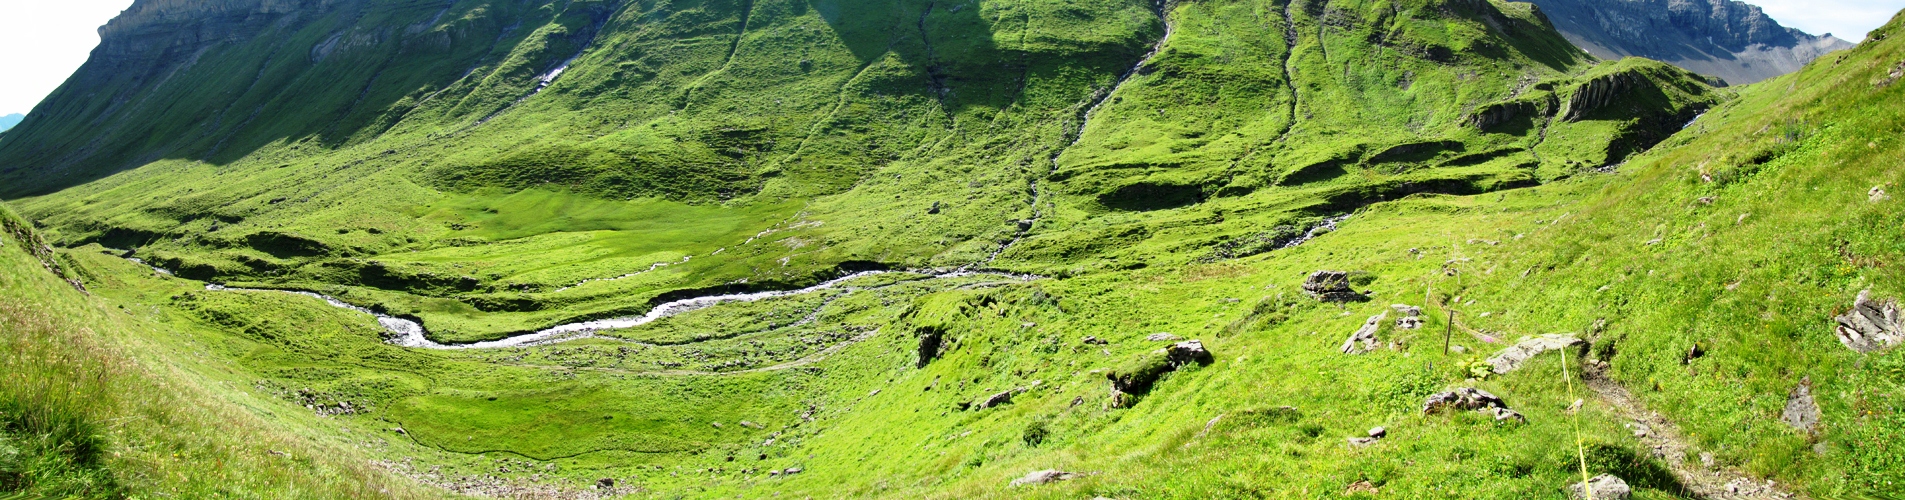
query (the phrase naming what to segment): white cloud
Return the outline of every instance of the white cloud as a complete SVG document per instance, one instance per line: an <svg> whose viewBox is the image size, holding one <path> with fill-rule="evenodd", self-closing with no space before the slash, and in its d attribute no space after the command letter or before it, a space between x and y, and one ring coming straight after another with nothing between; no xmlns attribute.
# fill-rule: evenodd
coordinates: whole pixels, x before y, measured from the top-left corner
<svg viewBox="0 0 1905 500"><path fill-rule="evenodd" d="M86 60L90 52L98 43L97 29L131 4L133 0L0 0L0 76L0 111L0 115L27 112L46 95L55 89Z"/></svg>
<svg viewBox="0 0 1905 500"><path fill-rule="evenodd" d="M1890 21L1892 17L1905 7L1905 0L1746 0L1751 3L1761 6L1767 14L1784 25L1815 34L1831 33L1839 38L1855 42L1863 40L1866 34Z"/></svg>

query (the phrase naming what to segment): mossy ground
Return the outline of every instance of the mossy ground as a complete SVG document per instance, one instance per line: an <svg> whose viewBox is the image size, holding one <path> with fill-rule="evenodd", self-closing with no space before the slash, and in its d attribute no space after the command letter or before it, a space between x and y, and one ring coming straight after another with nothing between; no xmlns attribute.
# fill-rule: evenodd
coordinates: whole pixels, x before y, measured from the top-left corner
<svg viewBox="0 0 1905 500"><path fill-rule="evenodd" d="M1589 62L1516 3L1168 3L1169 40L1118 86L1166 27L1144 4L917 4L625 4L605 17L610 51L586 52L567 78L507 109L483 95L525 95L540 63L568 56L558 36L519 46L480 82L457 80L458 106L418 104L381 134L285 139L236 158L169 158L19 204L40 222L95 295L84 299L44 278L22 297L64 297L26 312L118 325L143 363L182 367L220 401L248 401L263 434L391 462L389 470L439 483L480 476L586 492L603 477L631 496L1305 498L1340 495L1363 480L1391 495L1555 499L1578 477L1575 439L1586 439L1593 469L1625 476L1644 499L1691 497L1665 470L1698 457L1656 457L1589 393L1577 427L1562 366L1584 358L1550 353L1517 373L1472 381L1471 363L1523 335L1596 330L1591 356L1722 463L1821 497L1900 494L1901 354L1857 355L1833 341L1831 319L1861 289L1897 296L1900 202L1871 199L1869 188L1899 183L1898 87L1884 82L1900 55L1896 41L1878 40L1734 95L1655 62ZM796 288L871 262L909 269L976 265L1042 274L1041 280L866 278L860 289L712 307L600 338L550 346L480 351L420 351L387 345L372 318L289 293L208 291L201 280L314 290L424 321L441 342L489 339L569 321L639 313L672 292ZM1104 373L1161 347L1160 331L1204 341L1217 361L1168 374L1128 408L1113 408ZM1476 414L1420 415L1427 394L1469 384L1500 395L1529 422L1503 425ZM1396 346L1353 357L1335 349L1364 320L1398 302L1425 307L1426 328L1379 332ZM1297 284L1317 269L1362 270L1373 301L1335 306L1302 297ZM1819 433L1804 435L1777 422L1787 392L1808 376L1827 418ZM1276 236L1348 212L1339 229L1291 249L1226 244ZM1643 90L1612 101L1579 101L1583 87L1614 74ZM1048 467L1089 474L1060 484L1007 489L1009 480ZM587 27L593 9L551 10L539 36ZM692 165L707 176L669 188L642 179L680 177L644 161ZM160 276L105 247L125 248L184 277ZM1476 111L1496 104L1521 114L1478 128ZM920 334L943 335L939 356L920 364ZM1376 425L1390 436L1367 449L1344 443ZM527 185L512 172L582 165L530 177L574 182ZM105 463L106 471L165 470L162 462ZM244 455L233 471L273 470L269 459ZM971 404L1021 387L1009 404L977 410ZM43 275L20 253L6 277ZM1449 331L1471 354L1444 354L1441 332ZM268 481L333 466L319 460Z"/></svg>

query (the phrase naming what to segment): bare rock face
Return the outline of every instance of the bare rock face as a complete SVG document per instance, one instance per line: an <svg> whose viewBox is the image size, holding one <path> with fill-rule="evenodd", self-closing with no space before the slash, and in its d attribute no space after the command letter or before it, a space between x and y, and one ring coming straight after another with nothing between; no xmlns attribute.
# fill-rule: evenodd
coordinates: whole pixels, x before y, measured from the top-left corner
<svg viewBox="0 0 1905 500"><path fill-rule="evenodd" d="M1905 324L1901 323L1900 312L1896 301L1888 300L1882 302L1873 300L1869 290L1860 292L1851 310L1835 318L1838 324L1835 330L1836 336L1842 344L1860 353L1867 353L1893 348L1905 341Z"/></svg>
<svg viewBox="0 0 1905 500"><path fill-rule="evenodd" d="M1822 418L1822 414L1812 395L1810 378L1806 378L1791 392L1783 411L1781 421L1797 429L1808 433L1815 432Z"/></svg>
<svg viewBox="0 0 1905 500"><path fill-rule="evenodd" d="M1386 319L1387 313L1370 317L1363 326L1353 333L1338 350L1346 354L1363 354L1373 350L1381 343L1376 334Z"/></svg>
<svg viewBox="0 0 1905 500"><path fill-rule="evenodd" d="M1595 477L1584 483L1576 483L1570 486L1570 498L1576 499L1613 500L1626 500L1632 496L1632 488L1621 478L1611 475L1604 474ZM1593 493L1590 498L1589 492Z"/></svg>
<svg viewBox="0 0 1905 500"><path fill-rule="evenodd" d="M1572 335L1562 334L1552 334L1527 338L1510 347L1503 350L1486 360L1496 374L1505 374L1519 369L1523 364L1539 355L1549 351L1566 349L1570 347L1585 345L1584 341Z"/></svg>
<svg viewBox="0 0 1905 500"><path fill-rule="evenodd" d="M1562 36L1591 54L1606 59L1639 56L1666 62L1702 74L1716 76L1734 84L1747 84L1795 71L1814 58L1835 51L1850 48L1854 45L1828 34L1816 36L1781 26L1758 7L1735 0L1533 0Z"/></svg>
<svg viewBox="0 0 1905 500"><path fill-rule="evenodd" d="M1366 296L1352 288L1349 272L1323 270L1311 274L1302 286L1305 293L1321 301L1328 302L1359 302L1369 300Z"/></svg>

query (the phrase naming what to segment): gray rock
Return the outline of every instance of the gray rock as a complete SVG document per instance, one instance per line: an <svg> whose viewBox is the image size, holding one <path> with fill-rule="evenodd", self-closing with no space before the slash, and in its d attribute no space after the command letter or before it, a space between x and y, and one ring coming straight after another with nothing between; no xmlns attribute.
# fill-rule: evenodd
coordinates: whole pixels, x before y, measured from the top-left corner
<svg viewBox="0 0 1905 500"><path fill-rule="evenodd" d="M1094 336L1087 336L1082 339L1082 343L1088 345L1106 345L1109 343L1107 341L1098 338Z"/></svg>
<svg viewBox="0 0 1905 500"><path fill-rule="evenodd" d="M1379 441L1377 438L1364 438L1358 437L1356 438L1348 438L1347 441L1348 445L1352 448L1360 448L1372 445Z"/></svg>
<svg viewBox="0 0 1905 500"><path fill-rule="evenodd" d="M1368 434L1370 438L1379 439L1385 438L1387 434L1386 428L1378 426L1380 427L1375 427L1369 430Z"/></svg>
<svg viewBox="0 0 1905 500"><path fill-rule="evenodd" d="M1032 472L1021 478L1011 481L1009 486L1012 487L1047 484L1071 479L1077 476L1077 474L1049 469Z"/></svg>
<svg viewBox="0 0 1905 500"><path fill-rule="evenodd" d="M1575 346L1585 345L1584 341L1572 335L1564 334L1552 334L1527 338L1499 352L1486 360L1496 374L1505 374L1517 370L1528 361L1547 351L1560 350Z"/></svg>
<svg viewBox="0 0 1905 500"><path fill-rule="evenodd" d="M801 473L805 471L801 468L795 467L797 468L790 468L786 469L781 473L784 475L793 475Z"/></svg>
<svg viewBox="0 0 1905 500"><path fill-rule="evenodd" d="M1790 394L1783 411L1781 420L1791 426L1804 432L1810 433L1815 431L1822 418L1822 414L1811 392L1812 384L1809 377L1804 379Z"/></svg>
<svg viewBox="0 0 1905 500"><path fill-rule="evenodd" d="M1371 317L1356 331L1347 339L1339 349L1343 354L1362 354L1375 349L1381 343L1376 335L1380 330L1382 323L1388 315L1384 313Z"/></svg>
<svg viewBox="0 0 1905 500"><path fill-rule="evenodd" d="M1147 341L1157 342L1182 340L1183 338L1169 333L1160 332L1162 333L1155 333L1147 336Z"/></svg>
<svg viewBox="0 0 1905 500"><path fill-rule="evenodd" d="M1419 307L1400 304L1390 306L1397 313L1402 316L1396 320L1395 325L1398 329L1411 330L1420 329L1424 324L1422 317L1422 311Z"/></svg>
<svg viewBox="0 0 1905 500"><path fill-rule="evenodd" d="M981 402L976 405L978 409L985 409L1000 406L1011 403L1013 397L1017 394L1027 392L1028 389L1024 387L1006 391L991 395Z"/></svg>
<svg viewBox="0 0 1905 500"><path fill-rule="evenodd" d="M1422 410L1426 415L1450 410L1459 411L1476 411L1497 408L1508 408L1499 397L1485 391L1474 388L1459 388L1451 391L1434 394L1426 400Z"/></svg>
<svg viewBox="0 0 1905 500"><path fill-rule="evenodd" d="M1570 498L1581 499L1587 498L1590 491L1594 500L1625 500L1631 497L1632 490L1625 481L1618 477L1606 474L1602 474L1591 479L1585 483L1575 483L1569 486Z"/></svg>
<svg viewBox="0 0 1905 500"><path fill-rule="evenodd" d="M1525 416L1513 410L1505 408L1498 407L1479 410L1483 414L1491 416L1497 423L1505 423L1509 422L1518 423L1527 423Z"/></svg>
<svg viewBox="0 0 1905 500"><path fill-rule="evenodd" d="M1341 271L1331 271L1325 270L1312 273L1301 286L1304 292L1317 300L1328 302L1359 302L1369 300L1366 296L1353 289L1349 279L1350 273Z"/></svg>
<svg viewBox="0 0 1905 500"><path fill-rule="evenodd" d="M1182 366L1194 363L1202 365L1207 365L1214 361L1214 357L1202 344L1200 340L1190 340L1188 341L1180 342L1166 348L1167 359L1173 366Z"/></svg>
<svg viewBox="0 0 1905 500"><path fill-rule="evenodd" d="M1893 300L1879 301L1872 300L1870 290L1865 290L1858 295L1851 310L1835 318L1837 322L1835 333L1842 344L1860 353L1867 353L1893 348L1905 341L1905 325L1901 325L1901 317L1897 303Z"/></svg>

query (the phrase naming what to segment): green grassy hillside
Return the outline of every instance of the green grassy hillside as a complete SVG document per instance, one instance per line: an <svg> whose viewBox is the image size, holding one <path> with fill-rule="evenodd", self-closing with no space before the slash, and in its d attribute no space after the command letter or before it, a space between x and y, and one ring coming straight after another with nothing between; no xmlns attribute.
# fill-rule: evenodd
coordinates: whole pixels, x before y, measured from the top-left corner
<svg viewBox="0 0 1905 500"><path fill-rule="evenodd" d="M174 314L160 308L108 301L73 283L102 284L85 264L51 251L22 219L0 206L0 344L6 354L0 361L5 383L0 385L0 498L285 498L436 497L440 494L370 465L370 459L334 428L308 416L289 402L257 397L244 389L248 381L228 359L209 358L189 341L192 332L167 328L165 318Z"/></svg>
<svg viewBox="0 0 1905 500"><path fill-rule="evenodd" d="M1901 258L1898 202L1886 196L1900 160L1897 20L1860 48L1817 61L1802 72L1737 90L1643 59L1596 61L1569 45L1528 5L1467 0L901 3L810 2L340 2L295 16L253 15L189 60L123 57L166 24L134 13L26 127L0 136L7 194L60 251L13 252L8 292L37 302L15 315L103 331L97 355L137 360L143 371L111 379L156 385L133 393L192 403L166 411L241 405L243 433L198 434L221 420L158 420L146 441L314 457L293 466L236 451L224 470L257 486L230 496L365 496L389 474L426 487L491 497L1315 498L1336 496L1566 498L1565 487L1589 472L1624 477L1639 498L1713 498L1744 487L1753 498L1905 495L1905 454L1897 450L1905 373L1898 352L1857 353L1834 339L1835 318L1864 290L1882 300L1901 296L1888 262ZM95 496L189 487L205 460L174 466L105 431L24 432L82 445L15 446L56 474L52 487ZM1473 386L1499 396L1522 420L1422 411L1434 393ZM556 339L558 343L493 348L467 344L668 307L648 320ZM1485 360L1526 336L1571 332L1585 347L1548 351L1511 373L1493 373ZM106 429L132 409L154 403L24 402L62 408L69 429ZM1316 270L1344 270L1365 301L1322 303L1302 291ZM1208 362L1172 363L1158 350L1197 339L1213 354ZM1783 419L1802 390L1817 406L1817 422L1802 430ZM1339 349L1373 315L1373 352L1346 355ZM35 380L83 379L26 353ZM1071 472L1052 484L1010 485L1034 470ZM715 295L804 289L719 303L676 302ZM1422 308L1421 328L1404 328L1396 304ZM421 325L409 348L390 326ZM60 450L97 447L134 458Z"/></svg>
<svg viewBox="0 0 1905 500"><path fill-rule="evenodd" d="M1416 192L1470 194L1549 181L1613 163L1661 138L1725 95L1677 69L1640 60L1597 64L1562 40L1527 5L1419 1L1407 3L989 4L559 3L540 7L461 1L442 11L402 5L343 7L330 15L274 24L250 42L219 44L157 86L104 66L131 63L98 57L60 92L114 94L123 102L171 102L170 108L104 107L95 99L52 97L39 116L62 116L0 139L0 164L15 195L63 191L19 200L58 244L126 249L192 279L318 290L425 321L439 341L487 340L569 321L640 311L659 294L743 283L760 289L812 284L846 263L873 262L892 267L989 266L1054 273L1134 267L1223 244ZM409 54L433 39L493 25L515 26L488 55L456 42L456 56ZM347 52L321 36L397 25L405 32ZM257 110L251 124L186 124L228 108ZM374 127L347 118L388 101ZM636 279L573 285L642 271L661 263L676 263ZM271 56L306 44L314 44L310 59ZM551 43L585 35L594 42L556 51ZM232 82L232 73L274 75L254 83ZM99 129L95 120L148 129ZM56 146L90 140L113 148Z"/></svg>

